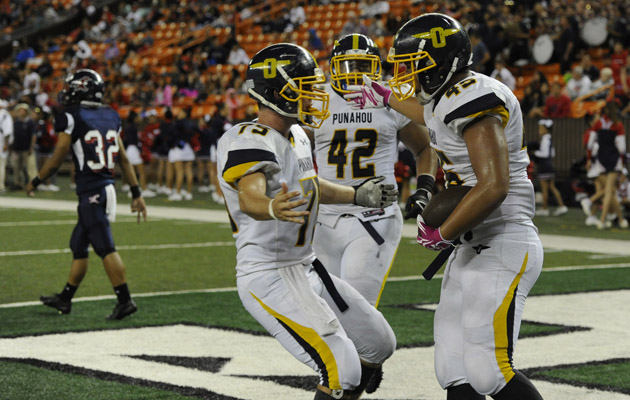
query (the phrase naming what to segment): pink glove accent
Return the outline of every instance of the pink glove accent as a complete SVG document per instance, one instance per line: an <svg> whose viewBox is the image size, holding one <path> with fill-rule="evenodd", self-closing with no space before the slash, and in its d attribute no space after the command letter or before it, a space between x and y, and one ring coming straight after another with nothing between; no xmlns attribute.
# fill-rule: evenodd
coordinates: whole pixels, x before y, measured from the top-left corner
<svg viewBox="0 0 630 400"><path fill-rule="evenodd" d="M439 228L433 228L427 225L424 221L420 214L417 218L418 231L417 242L421 245L428 249L438 251L444 250L452 246L453 242L449 240L444 239L442 236Z"/></svg>
<svg viewBox="0 0 630 400"><path fill-rule="evenodd" d="M364 77L364 81L367 80L367 82L371 83L372 90L382 97L382 103L385 107L389 105L389 100L392 94L392 91L386 87L382 85L377 82L371 80L365 76Z"/></svg>
<svg viewBox="0 0 630 400"><path fill-rule="evenodd" d="M344 95L345 99L354 103L353 108L358 109L366 109L387 107L389 104L389 100L392 94L391 90L375 81L371 81L367 76L363 75L363 79L364 85L351 85L346 88L351 92Z"/></svg>

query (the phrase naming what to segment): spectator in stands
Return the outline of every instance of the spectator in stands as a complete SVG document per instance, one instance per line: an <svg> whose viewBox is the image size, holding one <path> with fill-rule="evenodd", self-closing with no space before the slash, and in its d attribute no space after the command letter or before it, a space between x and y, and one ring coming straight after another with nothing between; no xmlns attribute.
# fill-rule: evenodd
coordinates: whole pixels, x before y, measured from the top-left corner
<svg viewBox="0 0 630 400"><path fill-rule="evenodd" d="M159 134L154 140L151 149L152 156L151 161L152 169L156 178L155 183L158 187L157 192L160 194L170 195L172 193L173 179L173 165L168 162L168 155L171 147L175 140L175 126L171 109L170 108L165 111L163 120L159 124Z"/></svg>
<svg viewBox="0 0 630 400"><path fill-rule="evenodd" d="M225 101L227 108L227 118L230 123L234 124L239 122L239 113L242 106L242 103L239 96L238 97L237 91L233 88L229 88L226 92L226 101Z"/></svg>
<svg viewBox="0 0 630 400"><path fill-rule="evenodd" d="M9 154L9 149L13 142L13 119L7 108L9 104L6 100L0 98L0 194L6 192L6 171L7 161Z"/></svg>
<svg viewBox="0 0 630 400"><path fill-rule="evenodd" d="M589 77L583 73L583 69L581 65L577 65L573 68L571 78L567 81L566 90L567 88L567 93L571 100L575 100L576 99L584 96L590 92L591 90L592 83Z"/></svg>
<svg viewBox="0 0 630 400"><path fill-rule="evenodd" d="M375 18L380 18L381 15L388 15L390 8L389 2L385 1L377 0L366 0L360 2L358 7L360 14L360 18L368 19Z"/></svg>
<svg viewBox="0 0 630 400"><path fill-rule="evenodd" d="M599 77L596 81L592 82L591 88L591 92L597 91L597 93L590 97L589 100L603 100L610 97L614 96L614 81L613 76L612 69L608 67L603 67L600 73Z"/></svg>
<svg viewBox="0 0 630 400"><path fill-rule="evenodd" d="M291 3L291 8L287 16L288 20L283 32L291 32L299 28L306 20L306 14L303 6L304 4L302 0L293 0Z"/></svg>
<svg viewBox="0 0 630 400"><path fill-rule="evenodd" d="M556 58L560 63L560 70L561 74L565 74L566 72L570 71L572 62L573 62L578 42L578 37L567 15L560 17L560 24L561 30L554 38L554 49L556 52Z"/></svg>
<svg viewBox="0 0 630 400"><path fill-rule="evenodd" d="M468 32L470 38L473 56L472 64L471 69L475 71L480 73L487 74L487 65L491 60L491 56L490 52L485 44L482 39L481 34L478 27L473 27Z"/></svg>
<svg viewBox="0 0 630 400"><path fill-rule="evenodd" d="M231 65L248 64L250 59L244 49L237 43L233 43L227 59L227 63Z"/></svg>
<svg viewBox="0 0 630 400"><path fill-rule="evenodd" d="M590 78L591 82L595 82L599 78L600 72L599 68L592 63L592 59L590 55L586 52L584 52L581 58L580 65L583 69L583 73Z"/></svg>
<svg viewBox="0 0 630 400"><path fill-rule="evenodd" d="M555 170L553 165L553 161L555 156L555 149L552 142L552 137L553 121L550 119L542 119L538 121L538 131L540 139L538 150L534 151L535 162L537 166L537 177L540 183L543 198L542 209L536 210L536 216L549 216L549 190L553 194L558 208L554 211L553 216L560 216L567 213L568 209L564 203L560 192L555 185Z"/></svg>
<svg viewBox="0 0 630 400"><path fill-rule="evenodd" d="M610 57L610 66L612 70L615 84L615 95L618 96L623 95L623 86L620 75L621 71L625 65L628 55L628 50L624 49L622 43L617 41L613 46L613 51Z"/></svg>
<svg viewBox="0 0 630 400"><path fill-rule="evenodd" d="M628 54L626 58L626 64L621 68L619 73L622 90L622 93L616 95L616 97L620 102L620 107L623 109L627 107L630 103L630 54Z"/></svg>
<svg viewBox="0 0 630 400"><path fill-rule="evenodd" d="M530 51L528 42L529 36L522 15L518 13L509 13L502 16L506 19L503 26L504 35L506 40L506 44L509 48L509 56L508 61L510 65L522 64L526 64L529 57L529 53Z"/></svg>
<svg viewBox="0 0 630 400"><path fill-rule="evenodd" d="M308 44L309 50L322 50L324 49L324 45L321 39L318 34L316 29L312 28L308 28Z"/></svg>
<svg viewBox="0 0 630 400"><path fill-rule="evenodd" d="M206 49L207 55L206 64L211 65L224 64L227 59L227 53L224 48L220 43L218 37L212 37Z"/></svg>
<svg viewBox="0 0 630 400"><path fill-rule="evenodd" d="M193 172L192 164L195 157L193 149L191 144L196 131L196 126L190 119L190 110L181 109L178 114L175 123L175 139L174 146L170 149L168 157L170 163L174 164L175 174L175 189L168 198L171 201L192 200ZM182 189L184 178L186 178L186 190Z"/></svg>
<svg viewBox="0 0 630 400"><path fill-rule="evenodd" d="M24 76L23 85L23 93L27 95L31 94L35 95L39 93L41 88L41 78L36 69L38 68L34 65L29 65L27 74Z"/></svg>
<svg viewBox="0 0 630 400"><path fill-rule="evenodd" d="M524 90L524 95L520 102L521 102L521 108L523 115L532 118L543 117L547 97L549 93L549 85L546 77L540 70L535 70L529 83Z"/></svg>
<svg viewBox="0 0 630 400"><path fill-rule="evenodd" d="M13 185L17 188L22 189L27 181L31 181L37 174L37 168L35 152L35 146L37 138L36 131L37 127L30 115L30 108L28 104L20 103L14 107L13 131L14 137L11 148L11 160L13 171ZM24 174L26 169L26 177Z"/></svg>
<svg viewBox="0 0 630 400"><path fill-rule="evenodd" d="M505 63L501 57L497 57L495 61L495 68L492 72L490 76L503 83L509 88L514 91L516 87L516 80L510 70L506 67Z"/></svg>
<svg viewBox="0 0 630 400"><path fill-rule="evenodd" d="M570 116L571 108L571 100L567 95L563 93L563 89L562 84L558 81L551 83L550 93L546 100L544 114L545 117L550 118L567 118Z"/></svg>
<svg viewBox="0 0 630 400"><path fill-rule="evenodd" d="M350 11L347 15L347 20L343 26L339 35L339 37L345 36L345 35L353 33L358 33L362 34L367 35L367 28L361 23L358 15L354 11Z"/></svg>

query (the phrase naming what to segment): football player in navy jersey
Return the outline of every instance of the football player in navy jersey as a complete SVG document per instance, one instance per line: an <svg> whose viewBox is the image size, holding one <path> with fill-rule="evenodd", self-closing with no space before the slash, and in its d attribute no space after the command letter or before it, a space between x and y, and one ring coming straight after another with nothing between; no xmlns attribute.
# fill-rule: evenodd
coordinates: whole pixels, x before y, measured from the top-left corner
<svg viewBox="0 0 630 400"><path fill-rule="evenodd" d="M120 161L125 179L131 186L132 197L131 210L138 213L138 224L142 216L146 221L146 209L133 168L128 160L120 138L121 120L116 111L102 103L104 91L104 82L101 76L93 70L80 69L66 79L64 88L60 94L60 102L65 109L55 117L55 128L58 133L58 142L52 157L45 163L37 175L25 188L30 197L38 185L56 172L66 157L67 153L71 152L76 174L76 192L79 198L78 219L70 240L73 259L68 282L60 294L39 297L43 304L56 309L62 314L71 312L71 300L87 271L88 263L88 248L91 243L96 254L102 258L104 267L116 294L118 302L108 319L121 319L137 311L137 307L131 298L127 285L125 265L115 248L110 225L115 219L116 209L116 198L113 173L116 161Z"/></svg>

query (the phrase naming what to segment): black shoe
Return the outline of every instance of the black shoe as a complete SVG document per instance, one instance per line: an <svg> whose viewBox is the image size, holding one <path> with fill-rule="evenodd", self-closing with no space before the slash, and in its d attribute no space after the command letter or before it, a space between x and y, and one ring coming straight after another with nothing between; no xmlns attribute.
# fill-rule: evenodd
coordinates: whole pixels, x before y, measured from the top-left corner
<svg viewBox="0 0 630 400"><path fill-rule="evenodd" d="M45 305L54 308L58 310L60 314L66 314L70 313L71 309L71 301L66 301L62 300L59 294L55 294L51 296L40 296L40 301Z"/></svg>
<svg viewBox="0 0 630 400"><path fill-rule="evenodd" d="M135 303L131 300L124 303L117 303L111 315L108 316L107 319L112 320L118 320L122 319L131 314L137 311L137 307Z"/></svg>
<svg viewBox="0 0 630 400"><path fill-rule="evenodd" d="M374 372L370 378L366 386L365 391L367 394L374 393L378 388L382 380L383 376L382 366L379 366Z"/></svg>

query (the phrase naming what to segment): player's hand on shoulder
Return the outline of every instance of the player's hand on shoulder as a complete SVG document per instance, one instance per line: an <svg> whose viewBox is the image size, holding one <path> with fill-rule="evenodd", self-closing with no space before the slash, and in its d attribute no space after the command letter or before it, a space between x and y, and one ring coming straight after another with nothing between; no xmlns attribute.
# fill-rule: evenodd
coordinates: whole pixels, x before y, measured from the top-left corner
<svg viewBox="0 0 630 400"><path fill-rule="evenodd" d="M142 197L138 197L138 198L133 199L131 205L131 209L132 213L138 212L137 213L137 221L139 225L141 221L141 215L145 223L147 214L146 205L143 198Z"/></svg>
<svg viewBox="0 0 630 400"><path fill-rule="evenodd" d="M419 244L430 250L439 251L444 250L452 246L453 246L453 241L449 240L443 238L439 228L434 228L427 225L421 215L418 215L417 218L418 233L417 240L418 244Z"/></svg>
<svg viewBox="0 0 630 400"><path fill-rule="evenodd" d="M351 105L353 109L361 109L380 108L387 107L392 93L391 89L377 82L373 81L365 75L363 75L363 85L348 85L346 89L351 92L344 95L344 99Z"/></svg>
<svg viewBox="0 0 630 400"><path fill-rule="evenodd" d="M283 182L281 191L273 198L269 204L269 213L272 219L302 224L306 221L305 217L309 215L309 211L296 211L294 209L307 203L307 199L301 199L293 201L292 199L300 195L300 192L296 191L289 192L287 184Z"/></svg>
<svg viewBox="0 0 630 400"><path fill-rule="evenodd" d="M381 183L385 178L382 176L369 178L359 185L355 187L354 203L365 207L374 208L383 208L388 206L397 201L398 197L398 191L395 184Z"/></svg>

